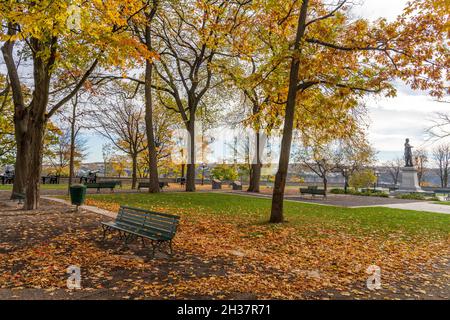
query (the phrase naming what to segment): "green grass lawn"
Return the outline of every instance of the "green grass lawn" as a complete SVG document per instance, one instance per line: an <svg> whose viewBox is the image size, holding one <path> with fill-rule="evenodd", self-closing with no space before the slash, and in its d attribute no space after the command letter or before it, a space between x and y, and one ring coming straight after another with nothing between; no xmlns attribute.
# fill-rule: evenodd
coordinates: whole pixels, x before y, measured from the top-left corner
<svg viewBox="0 0 450 320"><path fill-rule="evenodd" d="M309 232L313 229L327 229L334 232L344 231L354 233L403 236L447 237L450 233L450 215L393 209L379 207L367 208L344 208L292 202L285 202L285 216L290 225L296 226L300 232L305 231ZM267 199L244 196L212 193L179 193L143 194L122 194L88 195L89 199L116 203L136 207L175 213L181 212L185 214L189 213L244 217L253 223L265 223L269 217L271 201Z"/></svg>

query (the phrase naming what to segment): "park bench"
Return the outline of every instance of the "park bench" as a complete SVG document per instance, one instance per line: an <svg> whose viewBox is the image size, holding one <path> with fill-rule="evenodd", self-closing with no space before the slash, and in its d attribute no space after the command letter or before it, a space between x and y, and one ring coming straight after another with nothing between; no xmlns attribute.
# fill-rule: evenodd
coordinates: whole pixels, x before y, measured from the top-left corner
<svg viewBox="0 0 450 320"><path fill-rule="evenodd" d="M300 193L301 195L305 194L309 194L313 197L316 195L322 195L325 199L326 197L326 193L324 189L318 189L318 187L316 186L309 186L306 188L300 188Z"/></svg>
<svg viewBox="0 0 450 320"><path fill-rule="evenodd" d="M97 192L100 192L100 189L111 189L109 190L113 191L117 184L117 182L100 181L102 182L90 183L86 183L84 184L88 189L91 188L97 189Z"/></svg>
<svg viewBox="0 0 450 320"><path fill-rule="evenodd" d="M150 183L148 182L139 182L138 185L138 190L140 190L142 188L148 188L150 187ZM166 182L159 182L159 186L161 190L165 187L169 187L169 184Z"/></svg>
<svg viewBox="0 0 450 320"><path fill-rule="evenodd" d="M12 184L14 181L14 175L1 175L0 178L2 185L7 184Z"/></svg>
<svg viewBox="0 0 450 320"><path fill-rule="evenodd" d="M58 175L50 175L46 176L42 176L42 183L45 184L59 184L60 182L60 176Z"/></svg>
<svg viewBox="0 0 450 320"><path fill-rule="evenodd" d="M115 186L120 186L121 189L122 187L122 181L120 180L105 180L100 182L105 183L114 183L117 185Z"/></svg>
<svg viewBox="0 0 450 320"><path fill-rule="evenodd" d="M184 177L178 177L180 178L176 178L176 183L180 183L181 185L185 185L186 181L186 178Z"/></svg>
<svg viewBox="0 0 450 320"><path fill-rule="evenodd" d="M102 222L103 234L103 242L106 238L107 231L118 230L120 239L124 239L126 245L131 239L141 238L143 247L145 247L145 239L150 240L152 245L152 255L154 256L156 248L161 250L162 244L168 244L171 255L173 253L172 244L172 240L175 235L179 222L179 216L136 208L121 206L115 221L107 222Z"/></svg>

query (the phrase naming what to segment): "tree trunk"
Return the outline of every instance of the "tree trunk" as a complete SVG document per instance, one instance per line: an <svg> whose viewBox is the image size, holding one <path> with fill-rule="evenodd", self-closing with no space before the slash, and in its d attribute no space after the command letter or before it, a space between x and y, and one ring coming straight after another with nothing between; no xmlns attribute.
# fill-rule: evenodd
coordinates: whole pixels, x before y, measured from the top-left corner
<svg viewBox="0 0 450 320"><path fill-rule="evenodd" d="M151 89L152 81L152 74L153 64L151 60L146 60L145 81L145 112L146 130L148 143L149 165L149 193L156 193L160 192L158 172L157 154L156 143L154 133L153 122L152 87ZM145 30L146 44L149 51L152 51L151 36L151 27L148 25Z"/></svg>
<svg viewBox="0 0 450 320"><path fill-rule="evenodd" d="M448 174L447 170L449 169L445 169L444 176L443 186L441 187L446 188L447 188L448 184Z"/></svg>
<svg viewBox="0 0 450 320"><path fill-rule="evenodd" d="M22 194L25 193L26 180L27 174L27 167L29 151L29 141L27 135L28 130L27 126L28 116L24 116L26 117L15 115L14 119L15 129L16 148L16 152L14 174L15 174L14 179L12 192L11 199L14 199L18 193Z"/></svg>
<svg viewBox="0 0 450 320"><path fill-rule="evenodd" d="M181 177L184 177L185 179L185 165L183 162L181 165Z"/></svg>
<svg viewBox="0 0 450 320"><path fill-rule="evenodd" d="M186 180L186 185L185 190L188 192L194 192L196 188L195 187L195 116L191 111L191 116L189 121L187 127L189 134L190 143L188 152L190 156L188 158Z"/></svg>
<svg viewBox="0 0 450 320"><path fill-rule="evenodd" d="M51 75L51 70L55 61L56 43L56 38L52 38L52 47L49 58L44 60L41 56L34 54L33 59L34 89L31 103L30 103L28 115L29 145L29 153L28 162L26 196L24 208L27 210L37 209L39 205L39 196L42 165L42 161L44 137L47 121L47 114L46 114L49 95L49 90ZM38 53L42 48L42 43L37 38L33 38L29 41Z"/></svg>
<svg viewBox="0 0 450 320"><path fill-rule="evenodd" d="M284 221L283 210L283 203L285 186L286 184L293 131L294 114L297 94L298 77L300 66L299 53L301 40L304 35L306 27L306 19L308 4L308 0L303 0L299 17L298 22L297 32L291 66L289 82L289 87L285 113L285 117L280 154L278 171L276 175L273 193L270 223L280 223Z"/></svg>
<svg viewBox="0 0 450 320"><path fill-rule="evenodd" d="M247 191L250 192L254 192L259 193L260 191L261 168L262 166L260 156L260 138L259 131L257 131L256 134L256 164L252 163L250 171L250 178L249 187Z"/></svg>
<svg viewBox="0 0 450 320"><path fill-rule="evenodd" d="M6 66L11 87L14 106L14 121L16 145L16 156L13 187L11 199L14 199L16 193L24 193L25 191L27 172L27 167L29 150L28 131L28 111L25 107L21 83L16 64L13 57L14 41L5 41L1 49ZM8 35L14 35L17 33L16 26L11 23L8 23Z"/></svg>
<svg viewBox="0 0 450 320"><path fill-rule="evenodd" d="M70 188L72 184L72 180L74 176L74 165L75 145L75 135L76 115L76 100L73 104L72 114L71 125L71 130L70 135L71 133L70 148L70 152L69 169L69 173L68 190L70 193Z"/></svg>
<svg viewBox="0 0 450 320"><path fill-rule="evenodd" d="M132 159L132 188L133 190L136 189L137 185L137 155L138 154L134 153L131 155Z"/></svg>
<svg viewBox="0 0 450 320"><path fill-rule="evenodd" d="M253 192L258 193L260 192L261 169L262 165L260 164L253 164L251 165L250 174L250 178L249 187L247 191L249 192Z"/></svg>
<svg viewBox="0 0 450 320"><path fill-rule="evenodd" d="M323 178L323 186L325 194L327 193L328 187L328 181L325 175Z"/></svg>
<svg viewBox="0 0 450 320"><path fill-rule="evenodd" d="M27 173L28 171L27 179L26 196L24 208L27 210L33 210L39 208L40 187L43 147L43 140L45 131L46 121L41 117L34 117L30 115L29 128L29 151L27 167Z"/></svg>

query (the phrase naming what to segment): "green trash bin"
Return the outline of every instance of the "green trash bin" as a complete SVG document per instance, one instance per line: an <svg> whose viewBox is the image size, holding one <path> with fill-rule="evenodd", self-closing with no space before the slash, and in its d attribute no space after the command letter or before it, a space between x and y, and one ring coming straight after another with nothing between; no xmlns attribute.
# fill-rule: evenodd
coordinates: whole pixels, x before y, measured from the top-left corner
<svg viewBox="0 0 450 320"><path fill-rule="evenodd" d="M72 185L70 188L70 196L72 205L76 205L77 207L83 204L85 200L86 196L86 186L84 185Z"/></svg>

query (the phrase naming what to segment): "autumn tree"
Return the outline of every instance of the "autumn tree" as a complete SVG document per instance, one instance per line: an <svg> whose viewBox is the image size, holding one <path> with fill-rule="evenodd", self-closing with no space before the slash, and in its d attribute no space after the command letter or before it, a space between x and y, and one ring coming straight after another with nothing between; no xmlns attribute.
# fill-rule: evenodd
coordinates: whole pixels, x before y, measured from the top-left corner
<svg viewBox="0 0 450 320"><path fill-rule="evenodd" d="M428 154L426 150L422 148L418 148L420 149L416 149L413 153L414 163L417 170L418 179L419 185L422 185L424 178L425 173L427 170L427 165L429 161L428 156Z"/></svg>
<svg viewBox="0 0 450 320"><path fill-rule="evenodd" d="M368 142L366 140L363 133L349 138L340 140L337 145L335 158L337 159L336 170L339 171L344 178L344 188L346 192L351 177L356 173L363 170L372 164L375 158L375 152Z"/></svg>
<svg viewBox="0 0 450 320"><path fill-rule="evenodd" d="M141 1L146 6L128 22L131 27L131 31L133 35L147 50L151 55L145 57L145 64L144 79L128 78L144 86L145 94L145 117L147 141L147 149L144 154L148 159L143 162L148 164L149 180L149 186L148 191L151 193L160 193L158 169L158 147L157 134L154 130L155 126L154 123L157 118L154 113L154 100L152 92L154 84L154 72L153 68L155 60L153 40L153 21L157 12L163 0L152 0L150 1Z"/></svg>
<svg viewBox="0 0 450 320"><path fill-rule="evenodd" d="M414 89L430 90L431 94L438 96L446 89L443 83L445 66L448 66L448 49L445 29L447 12L444 0L410 2L404 12L396 21L389 23L383 18L372 23L364 19L351 19L351 2L344 0L331 3L320 1L304 1L277 2L260 0L256 3L264 8L255 15L266 24L261 24L267 35L266 40L268 45L281 47L280 54L285 56L290 65L285 69L285 92L277 102L285 107L278 113L283 115L283 130L278 170L275 181L270 222L283 222L283 199L291 148L292 137L295 121L302 122L299 118L305 109L316 108L320 114L339 119L341 113L327 107L341 107L333 101L338 97L343 102L357 99L368 93L383 93L388 96L395 95L395 90L389 82L396 78L403 80ZM322 116L314 119L303 119L320 125L323 120ZM318 97L327 103L319 105L314 97ZM281 64L280 68L286 68L285 64Z"/></svg>
<svg viewBox="0 0 450 320"><path fill-rule="evenodd" d="M450 145L446 144L444 144L437 147L433 150L432 155L433 159L438 167L437 174L439 176L440 182L442 188L446 188L448 185L448 181L450 165Z"/></svg>
<svg viewBox="0 0 450 320"><path fill-rule="evenodd" d="M129 163L129 160L127 156L123 155L114 155L111 160L112 166L112 168L114 172L119 178L125 174L126 173L125 169L126 169Z"/></svg>
<svg viewBox="0 0 450 320"><path fill-rule="evenodd" d="M105 88L110 95L109 98L102 96L101 101L96 103L96 107L90 114L92 128L104 137L118 150L126 154L131 158L132 168L132 189L137 188L137 167L139 154L147 148L146 141L144 114L145 111L138 105L137 101L132 100L127 95L127 89L126 85L116 85Z"/></svg>
<svg viewBox="0 0 450 320"><path fill-rule="evenodd" d="M392 180L394 185L396 185L399 183L399 179L401 171L401 168L404 167L404 160L400 158L396 158L395 160L389 161L384 165L387 169L387 171Z"/></svg>
<svg viewBox="0 0 450 320"><path fill-rule="evenodd" d="M72 143L72 136L70 127L68 128L63 128L57 133L48 146L46 146L46 150L44 153L44 158L53 169L54 173L58 175L67 174L70 176L70 170L74 171L72 166L81 164L86 155L86 141L78 135Z"/></svg>
<svg viewBox="0 0 450 320"><path fill-rule="evenodd" d="M368 169L364 169L355 173L349 180L349 184L352 188L356 189L363 188L370 188L370 187L375 185L377 181L377 176L375 175L373 170Z"/></svg>
<svg viewBox="0 0 450 320"><path fill-rule="evenodd" d="M247 147L254 149L248 153L253 155L249 170L249 183L248 192L260 192L260 187L262 163L262 153L264 145L263 133L269 134L271 129L264 119L263 111L266 105L272 102L270 98L273 93L273 87L269 92L265 91L266 87L264 86L265 82L269 83L274 80L270 76L274 69L264 70L259 70L259 68L267 68L267 64L259 62L271 58L266 54L262 54L260 51L257 56L248 56L242 53L238 62L233 65L228 65L221 68L225 75L230 78L234 86L240 89L244 98L242 103L232 110L235 115L240 116L240 123L253 130L253 143Z"/></svg>
<svg viewBox="0 0 450 320"><path fill-rule="evenodd" d="M333 147L330 142L330 144L322 145L317 144L309 145L302 146L299 150L295 158L296 161L300 163L304 167L308 169L322 179L323 184L323 188L326 194L328 187L328 178L329 174L335 171L338 167L340 160L338 158L339 154L337 152L333 152Z"/></svg>
<svg viewBox="0 0 450 320"><path fill-rule="evenodd" d="M123 57L140 56L140 51L148 51L144 47L131 39L125 31L128 26L128 19L142 8L142 1L83 1L47 0L26 2L13 0L0 2L0 18L2 22L0 30L0 37L2 53L6 66L14 104L15 134L17 148L16 157L16 175L13 192L26 192L25 209L36 209L39 203L39 187L43 149L43 140L47 121L61 108L86 84L89 77L97 67L103 65L108 66L113 65L125 67ZM28 102L23 91L24 72L18 68L17 59L18 51L25 51L31 60L32 78L32 97Z"/></svg>
<svg viewBox="0 0 450 320"><path fill-rule="evenodd" d="M6 79L3 75L0 75L0 165L12 162L14 156L15 148L13 116L14 111L12 101L10 86Z"/></svg>
<svg viewBox="0 0 450 320"><path fill-rule="evenodd" d="M240 1L195 1L177 0L166 4L157 15L154 24L154 43L158 50L159 58L153 66L158 78L154 88L174 102L167 106L177 112L190 136L186 180L186 191L195 191L195 155L196 151L195 134L195 126L198 110L202 100L222 83L223 79L217 75L214 65L216 61L222 57L223 35L232 30L237 21L236 17L239 13L243 5Z"/></svg>
<svg viewBox="0 0 450 320"><path fill-rule="evenodd" d="M157 98L156 100L152 105L152 116L153 118L152 123L154 136L153 137L156 149L155 148L156 156L156 163L159 171L160 167L167 163L170 159L171 155L174 150L175 145L174 136L174 130L178 122L178 117L174 112L165 108ZM138 163L139 161L141 175L146 176L150 176L152 163L150 161L149 150L148 148L139 154ZM148 145L148 133L144 143Z"/></svg>

